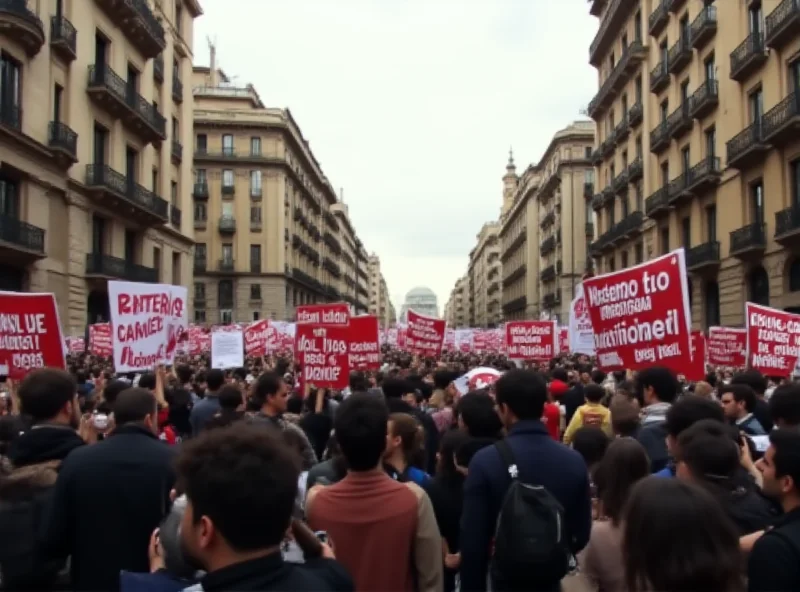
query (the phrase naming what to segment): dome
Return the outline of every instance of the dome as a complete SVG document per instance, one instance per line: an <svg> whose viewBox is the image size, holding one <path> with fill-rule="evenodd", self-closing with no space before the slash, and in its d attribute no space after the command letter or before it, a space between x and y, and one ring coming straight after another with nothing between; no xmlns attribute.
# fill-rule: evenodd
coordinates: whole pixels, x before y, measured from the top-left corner
<svg viewBox="0 0 800 592"><path fill-rule="evenodd" d="M428 298L436 298L435 294L430 288L420 286L412 289L406 294L406 299L413 298L423 297Z"/></svg>

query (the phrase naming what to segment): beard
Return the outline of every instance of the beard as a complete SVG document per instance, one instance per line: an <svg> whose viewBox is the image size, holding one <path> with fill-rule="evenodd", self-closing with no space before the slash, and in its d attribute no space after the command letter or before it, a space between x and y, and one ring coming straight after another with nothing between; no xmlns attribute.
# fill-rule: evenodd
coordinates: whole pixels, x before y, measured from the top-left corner
<svg viewBox="0 0 800 592"><path fill-rule="evenodd" d="M180 548L181 559L186 566L195 571L207 571L202 559L198 557L195 553L194 554L186 540L186 536L184 535L181 527L178 528L178 536Z"/></svg>

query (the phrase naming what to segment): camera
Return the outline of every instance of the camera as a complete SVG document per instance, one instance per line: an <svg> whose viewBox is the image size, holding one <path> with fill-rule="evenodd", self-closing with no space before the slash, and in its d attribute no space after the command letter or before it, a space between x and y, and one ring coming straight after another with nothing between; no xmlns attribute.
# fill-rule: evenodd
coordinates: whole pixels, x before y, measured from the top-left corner
<svg viewBox="0 0 800 592"><path fill-rule="evenodd" d="M103 413L99 413L95 412L92 417L93 426L99 431L103 431L107 429L109 424L109 418L107 414Z"/></svg>

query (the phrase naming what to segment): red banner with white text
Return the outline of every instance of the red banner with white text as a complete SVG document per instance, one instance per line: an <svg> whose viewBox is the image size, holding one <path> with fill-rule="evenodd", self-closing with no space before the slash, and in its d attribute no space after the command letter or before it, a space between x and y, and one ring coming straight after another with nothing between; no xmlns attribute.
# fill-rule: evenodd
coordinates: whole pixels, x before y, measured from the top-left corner
<svg viewBox="0 0 800 592"><path fill-rule="evenodd" d="M556 321L511 321L506 323L505 331L506 347L508 358L516 360L543 361L548 361L555 357L559 350L559 343L557 325Z"/></svg>
<svg viewBox="0 0 800 592"><path fill-rule="evenodd" d="M378 369L381 365L381 354L379 340L379 325L377 317L372 315L350 317L349 354L349 367L355 369Z"/></svg>
<svg viewBox="0 0 800 592"><path fill-rule="evenodd" d="M733 328L727 327L713 326L709 328L707 340L708 362L713 365L717 366L744 367L746 363L747 337L747 330L744 328Z"/></svg>
<svg viewBox="0 0 800 592"><path fill-rule="evenodd" d="M405 349L414 354L427 357L438 357L441 353L447 321L423 315L409 309L407 313L407 324Z"/></svg>
<svg viewBox="0 0 800 592"><path fill-rule="evenodd" d="M297 320L295 332L295 354L302 367L301 385L310 384L317 388L321 387L339 389L347 388L349 375L349 345L351 316L346 302L320 305L310 305L297 307Z"/></svg>
<svg viewBox="0 0 800 592"><path fill-rule="evenodd" d="M0 365L4 366L2 373L13 379L21 379L30 371L44 367L65 368L65 345L54 295L47 293L32 293L0 292Z"/></svg>
<svg viewBox="0 0 800 592"><path fill-rule="evenodd" d="M765 375L787 377L794 371L800 352L800 315L752 303L746 301L745 308L747 339L747 362L750 367L761 372Z"/></svg>

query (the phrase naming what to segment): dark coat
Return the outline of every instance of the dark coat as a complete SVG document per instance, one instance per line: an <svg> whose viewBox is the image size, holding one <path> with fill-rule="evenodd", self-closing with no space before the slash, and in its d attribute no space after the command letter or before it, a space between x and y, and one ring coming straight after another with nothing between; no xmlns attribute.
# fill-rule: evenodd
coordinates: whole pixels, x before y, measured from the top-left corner
<svg viewBox="0 0 800 592"><path fill-rule="evenodd" d="M777 521L773 529L765 533L754 545L748 560L748 590L752 592L786 592L800 590L800 508L789 512Z"/></svg>
<svg viewBox="0 0 800 592"><path fill-rule="evenodd" d="M169 494L175 480L173 465L175 449L160 440L143 426L128 424L117 428L110 437L96 444L75 450L62 465L51 504L41 535L51 554L56 557L72 556L72 589L87 591L107 591L120 590L120 571L149 572L148 545L153 531L167 514L170 505Z"/></svg>

